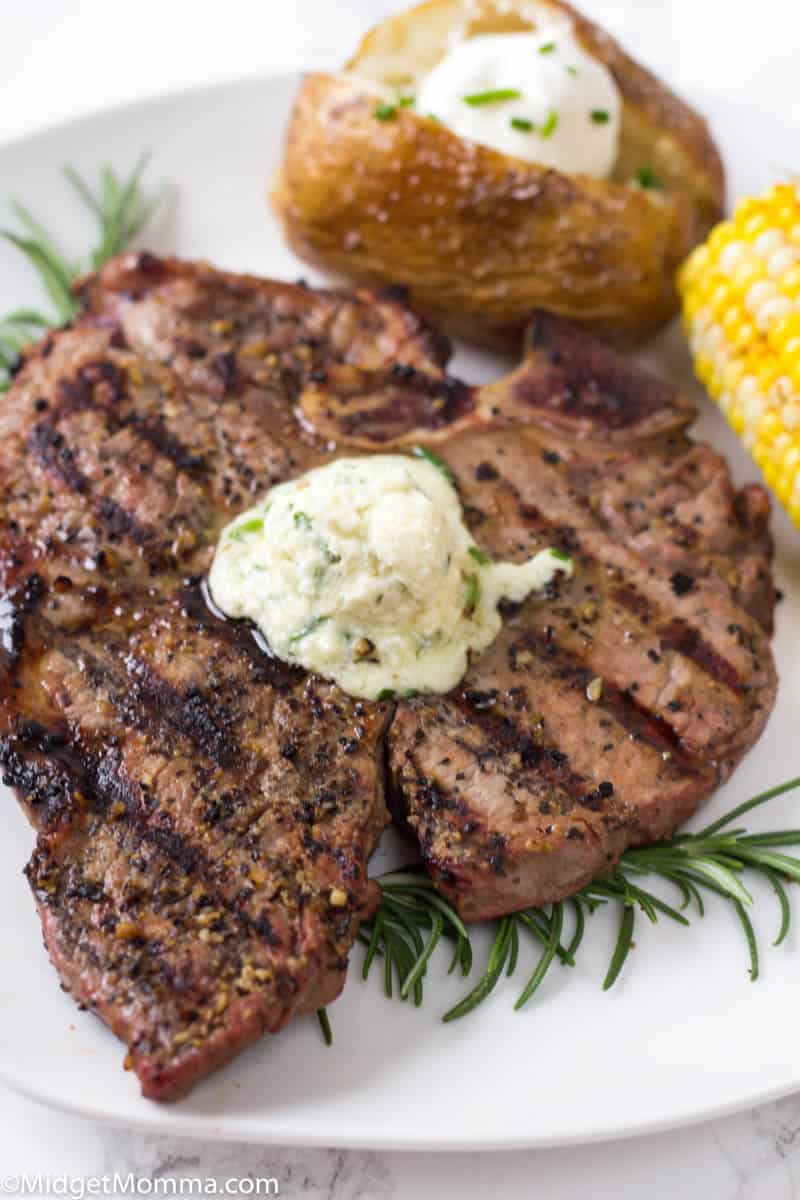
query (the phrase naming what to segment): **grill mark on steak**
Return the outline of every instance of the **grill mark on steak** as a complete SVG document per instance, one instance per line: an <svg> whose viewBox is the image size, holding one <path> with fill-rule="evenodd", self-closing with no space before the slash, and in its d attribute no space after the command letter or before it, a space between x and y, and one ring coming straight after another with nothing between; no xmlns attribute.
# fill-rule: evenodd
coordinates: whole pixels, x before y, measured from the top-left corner
<svg viewBox="0 0 800 1200"><path fill-rule="evenodd" d="M29 444L32 451L40 463L46 467L70 489L80 494L87 492L89 481L74 464L75 452L66 445L63 435L57 431L52 424L43 422L33 429Z"/></svg>
<svg viewBox="0 0 800 1200"><path fill-rule="evenodd" d="M660 753L668 755L681 770L691 771L698 757L682 744L678 733L663 717L639 703L631 692L604 678L600 695L593 703L608 714L634 738L646 742ZM526 629L520 636L520 644L547 662L558 675L573 682L577 691L584 696L594 676L592 670L582 661L545 637L537 634L534 630Z"/></svg>
<svg viewBox="0 0 800 1200"><path fill-rule="evenodd" d="M459 689L452 695L457 708L469 718L471 724L479 726L485 738L485 749L476 749L463 742L458 743L474 754L479 763L486 758L506 758L517 756L519 761L517 769L538 774L547 783L567 795L571 803L579 802L587 792L587 781L571 771L568 757L554 744L544 744L520 726L509 711L496 709L494 700L488 708L483 706L474 693Z"/></svg>
<svg viewBox="0 0 800 1200"><path fill-rule="evenodd" d="M85 495L91 491L90 480L75 466L76 451L65 443L64 437L47 422L34 427L29 444L34 455L43 466L47 468L69 489L80 495ZM101 496L91 499L93 511L106 527L112 541L127 537L138 547L146 547L158 541L157 531L140 523L134 515L126 510L110 497Z"/></svg>
<svg viewBox="0 0 800 1200"><path fill-rule="evenodd" d="M148 663L130 654L125 661L136 698L149 706L170 725L190 739L194 746L219 767L231 767L241 758L241 750L231 729L226 727L224 712L217 707L216 714L211 699L195 686L181 692L158 675Z"/></svg>
<svg viewBox="0 0 800 1200"><path fill-rule="evenodd" d="M44 752L48 757L44 760L19 752L17 736L3 734L0 738L0 763L3 784L15 789L32 824L55 824L70 802L72 786L70 774L58 763L49 746Z"/></svg>
<svg viewBox="0 0 800 1200"><path fill-rule="evenodd" d="M203 884L203 907L219 909L227 922L241 933L271 946L281 945L266 915L256 919L230 901L214 884L214 871L211 863L206 860L200 851L171 829L162 825L153 826L142 823L140 810L129 808L116 819L116 827L129 843L140 847L151 846L176 867L187 880L201 880ZM25 871L42 904L52 908L55 902L48 886L52 881L54 861L45 839L41 839L36 851ZM68 898L86 900L94 904L113 904L113 898L99 883L86 881L80 874L80 864L76 863L80 881L77 885L71 883ZM135 907L135 900L123 906L128 911Z"/></svg>
<svg viewBox="0 0 800 1200"><path fill-rule="evenodd" d="M182 472L203 475L208 471L208 465L204 457L191 451L172 433L167 429L162 417L144 418L134 414L126 418L119 426L130 428L139 434L156 450Z"/></svg>
<svg viewBox="0 0 800 1200"><path fill-rule="evenodd" d="M670 650L690 659L705 673L716 682L741 695L746 687L735 668L707 643L698 629L691 626L682 618L674 619L662 625L656 624L662 615L654 610L648 600L631 587L616 588L613 594L618 603L640 616L646 614L649 622L655 622L654 632L663 650Z"/></svg>
<svg viewBox="0 0 800 1200"><path fill-rule="evenodd" d="M33 809L44 803L45 810L38 819L46 818L49 825L55 815L60 822L68 814L68 808L90 806L94 811L102 812L115 803L121 803L127 811L130 806L130 790L121 773L121 757L114 746L94 755L72 737L67 727L48 727L35 720L19 722L14 736L2 739L3 764L9 775L18 780L12 786L22 786L25 779L30 783ZM49 781L45 782L34 760L34 769L30 770L23 753L30 750L45 756L59 768L58 777L60 792L57 797L50 795ZM51 799L56 799L56 807L51 807Z"/></svg>
<svg viewBox="0 0 800 1200"><path fill-rule="evenodd" d="M735 668L713 649L703 638L700 631L681 620L674 620L659 630L658 634L663 647L677 652L690 659L717 682L740 695L745 695L749 686L741 679Z"/></svg>

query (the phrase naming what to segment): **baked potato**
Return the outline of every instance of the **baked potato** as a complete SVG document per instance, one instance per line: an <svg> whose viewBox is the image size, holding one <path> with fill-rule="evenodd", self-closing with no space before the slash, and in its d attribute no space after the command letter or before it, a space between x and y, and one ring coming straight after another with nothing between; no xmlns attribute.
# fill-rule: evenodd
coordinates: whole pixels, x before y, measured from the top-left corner
<svg viewBox="0 0 800 1200"><path fill-rule="evenodd" d="M497 347L516 347L532 310L543 309L565 316L602 336L627 344L639 341L677 312L675 268L722 214L725 173L705 121L626 54L612 38L561 0L429 0L412 10L390 18L369 33L341 75L310 74L302 84L289 124L284 159L271 197L292 248L301 257L348 280L373 285L396 284L407 289L410 303L442 328ZM401 104L376 110L376 99L412 91L443 56L455 37L535 30L543 16L569 20L580 46L609 69L621 96L620 141L615 167L609 179L566 174L463 139L444 125Z"/></svg>

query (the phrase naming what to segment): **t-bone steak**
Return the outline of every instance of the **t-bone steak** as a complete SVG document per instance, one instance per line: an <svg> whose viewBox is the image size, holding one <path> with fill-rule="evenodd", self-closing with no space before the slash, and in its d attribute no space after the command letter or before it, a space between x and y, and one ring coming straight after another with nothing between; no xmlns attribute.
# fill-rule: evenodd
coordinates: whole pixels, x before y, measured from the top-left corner
<svg viewBox="0 0 800 1200"><path fill-rule="evenodd" d="M317 291L139 253L115 260L80 286L86 312L72 329L50 335L28 355L0 414L0 753L4 773L38 833L28 872L52 962L75 999L95 1011L126 1044L145 1096L173 1099L257 1037L336 998L359 924L378 901L366 864L391 810L416 840L435 884L471 920L560 899L612 865L627 845L656 840L673 831L733 769L764 727L777 687L769 645L774 601L767 496L756 484L736 492L723 458L685 433L694 411L673 389L552 317L535 318L525 360L511 376L479 389L446 374L448 346L389 293ZM221 528L271 486L341 453L400 450L427 445L452 468L475 542L497 558L519 561L550 545L573 556L574 577L508 611L502 633L453 693L388 703L365 703L270 656L247 625L223 620L208 603L204 582Z"/></svg>

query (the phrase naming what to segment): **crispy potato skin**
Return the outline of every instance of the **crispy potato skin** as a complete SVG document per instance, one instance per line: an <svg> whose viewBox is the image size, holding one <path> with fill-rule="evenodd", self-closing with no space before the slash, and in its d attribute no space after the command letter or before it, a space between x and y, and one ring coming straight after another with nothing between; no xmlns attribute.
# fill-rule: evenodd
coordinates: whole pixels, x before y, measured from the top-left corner
<svg viewBox="0 0 800 1200"><path fill-rule="evenodd" d="M408 290L410 303L445 329L497 347L518 347L531 310L540 308L568 317L600 335L625 344L641 340L676 313L675 267L721 213L724 191L723 169L704 122L626 55L613 40L566 5L548 0L547 8L567 13L586 48L609 66L623 95L624 109L620 170L623 181L646 162L666 187L649 191L630 184L562 174L463 140L440 124L406 108L387 121L376 120L374 83L383 80L410 85L433 64L422 60L420 46L435 59L437 42L456 24L475 31L531 27L526 0L499 18L492 0L472 1L465 19L466 0L428 0L427 4L384 23L368 35L345 76L309 75L302 86L288 128L285 158L272 197L293 249L302 257L350 280L372 284L400 284Z"/></svg>

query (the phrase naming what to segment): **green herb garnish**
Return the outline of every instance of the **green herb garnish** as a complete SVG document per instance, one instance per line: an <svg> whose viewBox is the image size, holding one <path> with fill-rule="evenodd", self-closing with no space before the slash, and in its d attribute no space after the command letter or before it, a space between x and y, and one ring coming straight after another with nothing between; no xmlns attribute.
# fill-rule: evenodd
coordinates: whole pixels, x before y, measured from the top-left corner
<svg viewBox="0 0 800 1200"><path fill-rule="evenodd" d="M549 139L556 131L558 124L558 113L554 110L550 110L547 119L540 129L540 134L543 139Z"/></svg>
<svg viewBox="0 0 800 1200"><path fill-rule="evenodd" d="M312 521L306 513L301 511L293 513L293 521L295 528L311 529L312 525Z"/></svg>
<svg viewBox="0 0 800 1200"><path fill-rule="evenodd" d="M414 95L405 95L399 97L397 103L399 108L406 108L415 106L416 99Z"/></svg>
<svg viewBox="0 0 800 1200"><path fill-rule="evenodd" d="M385 688L380 691L377 696L377 701L388 701L396 699L396 694L393 689Z"/></svg>
<svg viewBox="0 0 800 1200"><path fill-rule="evenodd" d="M465 605L465 613L468 615L472 613L477 605L480 593L480 583L477 575L472 574L463 577L467 586Z"/></svg>
<svg viewBox="0 0 800 1200"><path fill-rule="evenodd" d="M567 73L574 77L579 75L579 70L573 65L566 65L565 69Z"/></svg>
<svg viewBox="0 0 800 1200"><path fill-rule="evenodd" d="M89 268L98 269L109 259L127 248L146 224L160 199L146 197L141 188L141 178L149 156L142 156L127 180L121 180L109 166L102 169L99 188L95 192L72 167L65 168L65 176L97 220L98 240L87 261L71 261L67 259L44 228L25 206L15 201L12 206L22 231L2 231L1 235L24 254L36 271L55 311L53 315L36 310L18 310L0 319L0 392L7 390L24 347L39 338L45 330L68 323L78 315L81 304L72 291L73 282Z"/></svg>
<svg viewBox="0 0 800 1200"><path fill-rule="evenodd" d="M464 102L472 106L481 106L494 103L510 101L521 98L522 94L518 89L507 88L503 89L490 90L478 93L474 93L463 97Z"/></svg>
<svg viewBox="0 0 800 1200"><path fill-rule="evenodd" d="M661 186L653 169L651 166L644 166L637 169L635 173L635 178L641 187L647 189L655 189Z"/></svg>
<svg viewBox="0 0 800 1200"><path fill-rule="evenodd" d="M326 1008L317 1009L317 1016L325 1046L331 1046L333 1042L333 1034Z"/></svg>
<svg viewBox="0 0 800 1200"><path fill-rule="evenodd" d="M556 48L556 42L548 42L539 47L538 53L542 55L546 55L550 54L554 52Z"/></svg>
<svg viewBox="0 0 800 1200"><path fill-rule="evenodd" d="M447 479L451 484L455 485L455 476L451 470L444 461L435 454L426 448L420 445L413 447L412 453L417 457L425 460L438 469Z"/></svg>
<svg viewBox="0 0 800 1200"><path fill-rule="evenodd" d="M606 110L600 109L596 109L591 111L590 117L592 122L596 124L607 124L610 120L610 113Z"/></svg>
<svg viewBox="0 0 800 1200"><path fill-rule="evenodd" d="M476 546L469 546L468 552L472 558L482 566L489 565L491 561L488 555Z"/></svg>
<svg viewBox="0 0 800 1200"><path fill-rule="evenodd" d="M386 122L392 120L396 115L397 109L395 105L381 101L373 110L373 116L380 121Z"/></svg>
<svg viewBox="0 0 800 1200"><path fill-rule="evenodd" d="M800 829L753 834L733 825L744 814L778 796L800 787L799 777L753 797L696 834L680 834L654 846L626 851L617 866L570 898L548 906L523 910L494 922L495 933L486 967L472 990L442 1017L444 1021L456 1020L474 1010L495 988L504 972L510 977L518 968L522 936L529 935L539 949L539 957L514 1006L519 1010L535 994L554 962L573 968L586 928L586 918L604 904L619 905L620 917L617 936L602 986L607 991L619 977L630 952L638 911L654 926L661 916L688 927L687 911L693 908L699 918L705 914L704 890L730 903L741 925L747 948L751 981L758 979L759 961L755 934L747 910L753 900L743 881L747 872L756 872L771 885L779 904L780 922L774 945L783 943L789 931L792 912L785 884L800 881L800 859L783 853L785 846L800 846ZM424 978L433 955L443 936L454 945L448 973L458 968L464 978L472 972L473 956L470 934L454 909L436 890L420 865L378 877L384 898L369 923L361 926L358 937L367 948L362 973L365 980L376 958L383 958L385 994L392 997L396 979L400 999L422 1003ZM642 886L641 879L648 874L678 891L677 907Z"/></svg>
<svg viewBox="0 0 800 1200"><path fill-rule="evenodd" d="M565 552L557 548L550 547L549 552L551 556L561 562L568 563L572 562L571 556Z"/></svg>
<svg viewBox="0 0 800 1200"><path fill-rule="evenodd" d="M253 518L236 526L229 535L231 540L240 540L246 535L258 532L263 528L263 518Z"/></svg>
<svg viewBox="0 0 800 1200"><path fill-rule="evenodd" d="M327 622L330 618L327 616L318 616L309 621L306 626L295 634L289 637L288 641L289 645L293 645L307 637L314 632L323 624Z"/></svg>
<svg viewBox="0 0 800 1200"><path fill-rule="evenodd" d="M510 120L511 127L522 132L532 132L535 128L534 123L526 118L516 117L512 117Z"/></svg>

